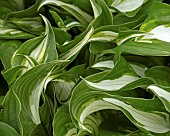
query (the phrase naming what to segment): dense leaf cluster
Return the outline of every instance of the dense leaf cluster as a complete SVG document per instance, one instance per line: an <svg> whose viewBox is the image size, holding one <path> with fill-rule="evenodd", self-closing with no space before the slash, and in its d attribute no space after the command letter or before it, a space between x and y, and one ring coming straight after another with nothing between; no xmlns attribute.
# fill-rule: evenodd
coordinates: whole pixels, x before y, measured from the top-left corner
<svg viewBox="0 0 170 136"><path fill-rule="evenodd" d="M170 9L169 0L164 1L160 0L28 0L0 0L0 68L1 72L0 81L0 136L97 136L170 136L170 70L169 66L170 46Z"/></svg>

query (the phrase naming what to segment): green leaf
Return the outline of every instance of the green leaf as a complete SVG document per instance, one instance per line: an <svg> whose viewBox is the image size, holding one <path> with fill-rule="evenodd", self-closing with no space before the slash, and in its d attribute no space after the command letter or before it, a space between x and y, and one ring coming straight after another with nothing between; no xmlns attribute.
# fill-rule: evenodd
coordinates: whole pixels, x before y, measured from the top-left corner
<svg viewBox="0 0 170 136"><path fill-rule="evenodd" d="M45 33L46 37L44 40L46 41L43 41L47 44L43 45L48 49L46 49L49 54L49 52L53 55L49 55L45 56L46 62L50 61L55 60L59 57L58 56L56 49L55 36L51 25L47 18L45 16L41 15L46 25L46 29Z"/></svg>
<svg viewBox="0 0 170 136"><path fill-rule="evenodd" d="M130 0L132 1L126 0L116 0L111 3L109 5L113 8L119 11L129 17L131 17L135 16L138 11L144 3L145 2L147 1L143 0Z"/></svg>
<svg viewBox="0 0 170 136"><path fill-rule="evenodd" d="M34 3L36 4L32 5L26 9L14 12L11 13L7 15L6 20L8 20L13 17L22 18L30 17L37 16L39 15L37 14L39 14L37 10L39 5L40 5L41 1L42 0L36 0L38 1L33 1L33 3L36 2Z"/></svg>
<svg viewBox="0 0 170 136"><path fill-rule="evenodd" d="M0 16L1 14L0 18L3 19L5 19L8 14L17 10L14 8L10 8L13 6L8 2L10 1L1 1L0 9L1 7Z"/></svg>
<svg viewBox="0 0 170 136"><path fill-rule="evenodd" d="M123 53L130 54L140 55L147 56L170 56L169 43L161 41L156 40L152 40L150 44L150 41L149 43L145 42L140 42L130 41L123 43L125 44L120 45L114 49L113 48L113 52L115 52L119 51Z"/></svg>
<svg viewBox="0 0 170 136"><path fill-rule="evenodd" d="M136 30L128 30L128 28L123 28L119 30L119 35L117 41L116 40L117 45L120 45L127 41L135 39L133 40L136 41L137 41L137 42L141 40L137 40L141 37L147 35L147 32L143 32Z"/></svg>
<svg viewBox="0 0 170 136"><path fill-rule="evenodd" d="M44 27L42 23L42 18L38 16L39 17L25 18L13 18L8 21L11 22L18 26L19 28L27 32L35 35L39 35L44 31Z"/></svg>
<svg viewBox="0 0 170 136"><path fill-rule="evenodd" d="M156 85L151 85L147 87L147 89L152 91L163 103L168 112L170 112L170 88L166 88Z"/></svg>
<svg viewBox="0 0 170 136"><path fill-rule="evenodd" d="M85 80L85 81L89 87L94 88L92 89L97 89L105 91L116 91L120 89L124 86L138 79L138 78L132 68L123 58L122 56L116 64L114 68L104 76L103 77L99 77L97 74L96 79L100 79L96 82L94 82Z"/></svg>
<svg viewBox="0 0 170 136"><path fill-rule="evenodd" d="M54 1L50 0L45 0L40 3L42 4L40 4L38 9L39 9L43 6L48 4L58 6L62 8L74 16L77 20L81 22L82 24L87 26L88 22L89 24L92 19L92 17L90 15L83 11L79 8L71 4L66 3L58 0Z"/></svg>
<svg viewBox="0 0 170 136"><path fill-rule="evenodd" d="M110 70L108 69L113 69L114 67L115 66L113 61L111 60L103 60L105 61L100 61L93 65L92 68L95 68L103 70L104 69L105 70L106 69ZM144 73L146 69L147 70L148 69L144 66L140 64L130 63L131 66L134 70L138 76L143 77L144 77Z"/></svg>
<svg viewBox="0 0 170 136"><path fill-rule="evenodd" d="M65 61L61 61L57 60L59 61L52 61L52 62L39 65L31 69L22 75L14 84L11 89L16 95L20 101L21 103L21 109L19 118L23 127L23 135L27 135L32 131L35 126L41 123L39 113L39 104L40 96L45 86L49 81L47 80L52 71L55 66L59 65Z"/></svg>
<svg viewBox="0 0 170 136"><path fill-rule="evenodd" d="M66 45L64 45L66 49L62 48L63 55L62 52L60 58L60 59L67 60L71 59L72 57L76 57L77 53L88 43L88 41L93 33L94 32L94 28L93 27L88 29L78 37L72 41L70 42ZM60 50L59 50L60 52L62 51Z"/></svg>
<svg viewBox="0 0 170 136"><path fill-rule="evenodd" d="M0 96L0 106L1 108L5 97L5 96Z"/></svg>
<svg viewBox="0 0 170 136"><path fill-rule="evenodd" d="M57 13L58 12L54 12L56 11L50 9L50 11L49 11L53 19L58 26L58 27L62 29L67 29L65 25L63 20L61 18ZM61 29L59 29L59 30L60 30Z"/></svg>
<svg viewBox="0 0 170 136"><path fill-rule="evenodd" d="M24 66L17 66L10 69L6 70L4 70L1 72L4 78L7 82L9 87L11 87L19 76L21 75L22 70L28 68Z"/></svg>
<svg viewBox="0 0 170 136"><path fill-rule="evenodd" d="M19 115L21 108L21 104L18 98L13 92L12 90L9 90L5 97L3 104L3 108L1 112L1 118L2 116L1 121L2 121L7 124L14 128L17 132L21 132L22 127L21 126L20 122Z"/></svg>
<svg viewBox="0 0 170 136"><path fill-rule="evenodd" d="M168 40L170 28L169 26L161 25L159 26L158 26L153 29L147 34L140 39L139 42L140 40L143 41L144 40L149 41L153 39L162 40L160 41L170 42L169 38Z"/></svg>
<svg viewBox="0 0 170 136"><path fill-rule="evenodd" d="M89 40L89 42L98 41L105 42L109 42L113 41L118 37L118 33L110 31L100 31L100 32L93 34Z"/></svg>
<svg viewBox="0 0 170 136"><path fill-rule="evenodd" d="M128 117L130 121L140 129L145 132L150 131L156 133L165 133L169 131L169 125L168 120L169 116L166 112L162 112L154 111L159 107L154 107L152 106L156 104L154 103L149 103L153 101L150 100L129 98L114 96L109 96L109 98L105 98L108 96L104 93L101 93L92 91L85 89L83 94L78 93L79 89L82 87L82 83L80 87L75 88L71 102L73 104L70 108L73 116L79 123L79 126L83 129L89 131L83 124L85 118L90 114L97 111L105 109L113 109L120 110ZM148 103L150 104L146 104L144 110L142 107L145 102ZM72 106L74 105L77 111L73 111ZM135 102L139 102L138 104ZM87 98L88 96L88 99L84 99ZM158 121L163 120L160 122Z"/></svg>
<svg viewBox="0 0 170 136"><path fill-rule="evenodd" d="M30 136L36 136L40 134L43 136L47 136L47 132L46 134L44 127L43 128L42 124L37 125L34 129L33 129L29 135Z"/></svg>
<svg viewBox="0 0 170 136"><path fill-rule="evenodd" d="M12 67L11 63L11 59L15 51L21 46L22 42L17 40L7 40L9 41L5 40L0 40L0 58L2 61L3 65L6 70L11 68ZM4 51L5 49L5 53L3 53Z"/></svg>
<svg viewBox="0 0 170 136"><path fill-rule="evenodd" d="M78 125L80 128L90 132L84 125L84 119L90 114L97 111L105 109L113 109L120 110L119 107L118 107L114 105L110 105L110 103L104 103L102 99L109 96L105 93L102 93L97 90L93 90L89 88L86 86L84 81L78 85L74 88L72 96L70 102L70 111L73 118L74 123ZM160 101L157 99L154 100L140 99L122 97L120 98L116 95L114 98L124 102L131 105L134 109L139 110L145 116L149 114L149 118L154 118L155 116L162 119L166 124L166 118L168 118L168 115ZM136 118L134 122L130 115L125 113L132 123L138 127L143 131L146 132L150 131L152 132L157 130L153 130L151 126L156 126L154 125L148 126L147 122L146 124L144 123L147 127L146 128L144 126L139 123L141 125L136 124L138 121ZM85 79L92 81L92 80L96 80L97 76L97 74ZM102 77L109 73L110 72L103 72L98 74L98 77ZM149 81L150 80L146 80L147 82L143 82L145 86ZM167 128L165 127L166 132L170 131L169 130L167 126ZM163 127L163 129L165 129L163 125L159 127ZM138 85L137 81L135 86ZM152 85L152 82L148 83ZM167 121L167 125L168 127L168 123ZM161 133L159 132L157 131L157 133ZM110 94L109 97L111 97ZM148 128L149 126L149 131Z"/></svg>
<svg viewBox="0 0 170 136"><path fill-rule="evenodd" d="M26 59L32 68L33 67L39 64L38 63L34 58L33 58L27 55L17 54L17 55L22 57Z"/></svg>
<svg viewBox="0 0 170 136"><path fill-rule="evenodd" d="M2 21L0 18L0 38L3 39L27 39L35 37L34 35L24 31L21 29L13 25L3 24L5 23L3 19Z"/></svg>
<svg viewBox="0 0 170 136"><path fill-rule="evenodd" d="M140 78L122 87L119 91L121 90L126 91L127 90L131 90L139 87L144 88L148 87L149 85L153 84L153 81L147 78Z"/></svg>
<svg viewBox="0 0 170 136"><path fill-rule="evenodd" d="M130 64L136 73L139 77L144 77L144 74L145 72L148 68L145 66L141 64L137 63L130 63Z"/></svg>
<svg viewBox="0 0 170 136"><path fill-rule="evenodd" d="M85 68L85 64L81 64L83 65L78 65L74 67L73 66L70 70L66 71L65 71L56 77L56 80L62 80L70 82L75 82L76 83L78 81L79 77L83 75L84 73Z"/></svg>
<svg viewBox="0 0 170 136"><path fill-rule="evenodd" d="M153 67L149 69L146 71L145 72L145 76L152 79L156 84L166 87L169 87L170 83L170 76L169 78L170 69L168 67L162 66L157 66Z"/></svg>
<svg viewBox="0 0 170 136"><path fill-rule="evenodd" d="M92 114L86 117L86 119L84 121L85 126L89 131L89 132L82 130L79 131L79 135L84 135L82 134L87 135L99 135L100 134L98 130L99 128L99 126L103 120L102 115L101 117L100 113L95 113L93 114ZM85 134L86 133L88 134Z"/></svg>
<svg viewBox="0 0 170 136"><path fill-rule="evenodd" d="M128 75L125 75L117 79L109 80L103 80L99 82L95 83L85 80L85 81L89 87L91 87L95 89L103 90L108 91L116 91L120 89L126 85L138 79L137 77Z"/></svg>
<svg viewBox="0 0 170 136"><path fill-rule="evenodd" d="M38 64L40 62L40 58L41 60L43 56L41 56L39 55L45 53L41 51L41 47L42 48L46 45L44 40L45 38L45 36L42 36L38 37L28 40L21 45L16 51L15 54L14 53L11 59L12 66L14 67L18 65L26 65L28 68L29 64L27 61L28 60L24 58L20 55L24 55L28 56L28 55L36 60L37 60ZM39 61L38 59L39 57ZM43 61L42 59L41 61ZM34 53L35 52L37 53Z"/></svg>
<svg viewBox="0 0 170 136"><path fill-rule="evenodd" d="M76 0L72 0L72 2L73 4L81 9L89 14L92 14L92 11L90 1L82 1Z"/></svg>
<svg viewBox="0 0 170 136"><path fill-rule="evenodd" d="M42 17L45 22L46 26L45 36L36 37L36 38L28 40L22 44L18 50L15 53L12 59L13 66L18 65L24 65L28 67L28 68L30 67L27 61L22 58L20 58L22 57L17 55L19 54L28 55L33 58L39 63L48 62L55 60L58 58L58 53L57 55L56 47L55 36L52 28L48 20L43 15ZM28 47L29 45L29 49Z"/></svg>
<svg viewBox="0 0 170 136"><path fill-rule="evenodd" d="M94 19L95 18L99 17L102 12L102 11L101 7L97 4L95 0L90 0L91 5L93 10L94 15Z"/></svg>
<svg viewBox="0 0 170 136"><path fill-rule="evenodd" d="M44 135L50 135L52 131L52 123L51 123L53 120L54 115L53 114L53 104L51 99L49 98L44 92L42 96L43 98L43 102L44 100L43 105L39 108L41 123L40 125L39 123L39 127L38 125L40 131L39 131L35 129L36 134L39 134L40 132L44 132Z"/></svg>
<svg viewBox="0 0 170 136"><path fill-rule="evenodd" d="M170 11L169 8L170 6L168 4L157 2L153 2L151 6L150 6L151 8L149 14L149 15L145 21L143 23L140 28L140 30L145 31L150 31L154 28L158 26L164 25L168 25L169 23L169 18L170 14L169 16Z"/></svg>
<svg viewBox="0 0 170 136"><path fill-rule="evenodd" d="M75 86L79 79L79 76L82 76L84 74L85 66L86 65L79 65L74 67L68 71L64 71L64 72L56 76L54 80L51 84L53 88L53 90L54 90L58 101L62 103L67 102L68 99L70 98L72 90Z"/></svg>
<svg viewBox="0 0 170 136"><path fill-rule="evenodd" d="M116 59L116 55L115 53L114 59L114 63L115 65L113 69L107 74L105 75L107 76L102 77L102 79L100 80L107 79L116 79L124 75L128 75L137 76L134 70L130 64L119 54L118 55Z"/></svg>
<svg viewBox="0 0 170 136"><path fill-rule="evenodd" d="M53 28L54 33L55 35L55 39L58 44L62 45L66 42L70 41L71 39L71 35L68 33L62 30L57 28Z"/></svg>
<svg viewBox="0 0 170 136"><path fill-rule="evenodd" d="M60 103L67 101L71 94L71 92L73 88L75 85L75 83L73 82L68 82L60 79L57 81L56 79L55 82L52 83L53 88L56 94L56 96L59 102L62 102Z"/></svg>
<svg viewBox="0 0 170 136"><path fill-rule="evenodd" d="M91 67L94 68L102 68L100 69L104 68L113 69L115 65L114 64L113 60L104 60L106 61L102 61L98 62Z"/></svg>
<svg viewBox="0 0 170 136"><path fill-rule="evenodd" d="M93 24L93 27L96 28L100 27L102 24L102 8L97 4L95 0L90 0L91 5L93 10L94 18L94 19L91 24Z"/></svg>
<svg viewBox="0 0 170 136"><path fill-rule="evenodd" d="M74 125L71 119L71 117L69 113L69 107L67 106L63 106L59 108L56 113L53 121L53 129L54 127L53 135L55 136L59 136L64 135L62 136L66 135L69 136L76 135L78 131L76 127Z"/></svg>
<svg viewBox="0 0 170 136"><path fill-rule="evenodd" d="M112 114L100 124L99 128L99 132L100 136L124 136L122 135L128 136L130 135L134 136L138 136L136 135L142 133L141 131L137 130L136 129L126 117L127 116L123 116L121 112L110 110L110 112L113 111L112 113L115 112L115 114ZM116 116L116 114L119 114L119 116ZM119 123L120 122L122 123Z"/></svg>
<svg viewBox="0 0 170 136"><path fill-rule="evenodd" d="M135 136L170 136L170 124L169 120L170 106L169 56L170 56L169 40L170 26L170 0L81 0L31 0L27 1L23 0L1 0L0 9L0 68L1 72L0 79L0 135L25 136L35 136L39 135L46 136L106 136L130 135Z"/></svg>
<svg viewBox="0 0 170 136"><path fill-rule="evenodd" d="M24 0L7 0L8 2L9 3L18 10L23 10L24 8Z"/></svg>
<svg viewBox="0 0 170 136"><path fill-rule="evenodd" d="M101 8L102 12L102 23L103 27L105 25L112 25L113 23L113 18L112 14L110 10L106 4L104 0L96 0L96 1Z"/></svg>
<svg viewBox="0 0 170 136"><path fill-rule="evenodd" d="M15 129L10 126L2 122L0 122L0 133L1 131L0 136L19 136L19 134L14 130Z"/></svg>
<svg viewBox="0 0 170 136"><path fill-rule="evenodd" d="M110 98L103 98L104 101L111 103L117 107L119 107L122 112L138 127L142 129L143 129L156 133L165 133L170 131L169 121L167 120L168 116L168 114L163 113L162 116L158 114L155 114L141 111L134 108L130 105L124 102L116 99Z"/></svg>
<svg viewBox="0 0 170 136"><path fill-rule="evenodd" d="M98 54L106 51L110 49L112 49L117 45L112 42L107 42L97 41L93 41L95 42L91 42L90 45L90 53L93 54Z"/></svg>

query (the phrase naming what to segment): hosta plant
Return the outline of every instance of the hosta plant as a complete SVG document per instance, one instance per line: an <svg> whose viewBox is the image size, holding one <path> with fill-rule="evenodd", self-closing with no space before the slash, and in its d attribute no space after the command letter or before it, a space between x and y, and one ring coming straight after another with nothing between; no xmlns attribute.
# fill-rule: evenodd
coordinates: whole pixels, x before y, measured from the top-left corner
<svg viewBox="0 0 170 136"><path fill-rule="evenodd" d="M0 68L1 72L0 81L0 136L103 136L170 136L170 70L169 65L170 61L170 1L156 0L32 0L28 1L24 0L0 0Z"/></svg>

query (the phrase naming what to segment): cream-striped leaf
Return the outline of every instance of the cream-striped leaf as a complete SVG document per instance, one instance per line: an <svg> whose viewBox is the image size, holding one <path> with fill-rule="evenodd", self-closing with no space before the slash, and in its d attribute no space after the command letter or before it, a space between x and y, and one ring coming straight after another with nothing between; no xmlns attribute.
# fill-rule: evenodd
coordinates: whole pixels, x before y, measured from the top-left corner
<svg viewBox="0 0 170 136"><path fill-rule="evenodd" d="M151 85L147 87L147 89L152 91L163 103L168 112L170 113L170 88L163 88L159 86L155 85Z"/></svg>
<svg viewBox="0 0 170 136"><path fill-rule="evenodd" d="M124 102L117 99L111 98L103 98L104 101L111 103L116 106L120 108L123 113L133 122L136 126L140 128L144 128L145 130L150 131L156 133L165 133L170 131L169 115L165 113L162 113L162 116L160 112L159 114L152 113L141 111L132 107L132 106Z"/></svg>
<svg viewBox="0 0 170 136"><path fill-rule="evenodd" d="M123 76L117 79L111 80L103 80L99 82L96 83L85 80L85 81L89 87L96 89L108 91L116 91L120 89L124 86L138 79L139 78L134 76L128 75L123 75Z"/></svg>
<svg viewBox="0 0 170 136"><path fill-rule="evenodd" d="M74 16L75 18L81 22L81 23L86 25L91 22L93 18L88 14L80 9L80 8L73 5L74 4L70 4L57 0L43 0L39 6L39 10L42 6L47 5L53 5L58 6L64 9Z"/></svg>

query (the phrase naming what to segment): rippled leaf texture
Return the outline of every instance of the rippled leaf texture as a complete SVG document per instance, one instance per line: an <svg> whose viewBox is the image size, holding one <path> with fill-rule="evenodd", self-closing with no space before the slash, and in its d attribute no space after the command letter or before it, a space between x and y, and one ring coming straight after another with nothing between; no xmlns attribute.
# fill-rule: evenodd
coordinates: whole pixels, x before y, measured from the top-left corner
<svg viewBox="0 0 170 136"><path fill-rule="evenodd" d="M73 123L70 116L69 111L69 107L67 106L63 106L59 108L56 113L54 119L53 124L54 130L53 132L54 136L69 135L67 136L77 135L78 130L77 129ZM62 125L62 129L61 127Z"/></svg>
<svg viewBox="0 0 170 136"><path fill-rule="evenodd" d="M27 39L35 37L33 34L29 33L24 31L18 27L12 24L5 23L5 20L0 19L0 38L3 39Z"/></svg>
<svg viewBox="0 0 170 136"><path fill-rule="evenodd" d="M90 15L83 11L78 7L71 4L66 3L58 0L53 1L51 0L43 0L39 7L40 8L45 5L49 4L58 6L64 9L71 14L79 21L84 25L87 25L92 19L92 17Z"/></svg>
<svg viewBox="0 0 170 136"><path fill-rule="evenodd" d="M35 136L39 135L46 136L114 136L122 135L143 136L170 136L170 124L169 120L170 106L170 83L169 79L170 35L170 4L168 0L31 0L27 1L23 0L0 0L0 68L1 72L0 79L0 135L5 136Z"/></svg>
<svg viewBox="0 0 170 136"><path fill-rule="evenodd" d="M39 65L31 69L20 77L14 85L12 86L11 91L13 91L16 96L21 104L20 106L21 110L17 112L19 112L19 119L20 119L23 131L23 135L29 135L29 134L33 128L37 125L41 123L39 113L39 104L40 96L43 90L45 83L48 82L47 80L54 67L62 63L62 61L52 61L54 62ZM12 102L8 100L10 102L8 103ZM6 108L9 109L9 108L10 107Z"/></svg>
<svg viewBox="0 0 170 136"><path fill-rule="evenodd" d="M23 64L27 66L28 68L30 67L26 61L20 56L17 56L21 54L28 55L33 58L39 63L48 62L54 60L56 60L58 56L56 49L55 36L52 28L49 21L48 21L46 17L42 16L43 19L46 25L46 29L45 34L44 36L37 37L29 40L23 43L20 48L16 51L12 59L13 59L12 62L14 66ZM28 47L29 45L29 49Z"/></svg>
<svg viewBox="0 0 170 136"><path fill-rule="evenodd" d="M10 41L6 40L0 40L0 58L3 64L5 70L6 68L6 70L12 67L11 60L12 56L16 50L20 47L22 43L21 41L13 40L8 40ZM5 49L6 53L5 54L3 53Z"/></svg>
<svg viewBox="0 0 170 136"><path fill-rule="evenodd" d="M5 135L12 136L19 136L19 134L14 130L15 129L10 126L2 122L0 122L0 133L1 131L0 136L7 136Z"/></svg>
<svg viewBox="0 0 170 136"><path fill-rule="evenodd" d="M17 97L13 92L14 91L9 91L4 99L2 106L3 108L1 112L1 116L2 118L1 120L12 127L17 131L18 131L19 133L22 128L20 124L19 114L21 109L21 104Z"/></svg>

